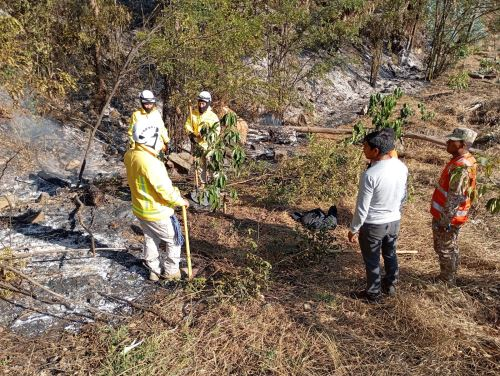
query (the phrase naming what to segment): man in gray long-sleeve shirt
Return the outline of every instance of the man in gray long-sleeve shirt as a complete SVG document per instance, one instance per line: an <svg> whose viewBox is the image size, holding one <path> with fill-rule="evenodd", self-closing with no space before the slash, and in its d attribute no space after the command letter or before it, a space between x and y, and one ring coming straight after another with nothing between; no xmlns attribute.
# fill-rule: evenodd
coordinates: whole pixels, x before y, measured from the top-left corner
<svg viewBox="0 0 500 376"><path fill-rule="evenodd" d="M369 134L364 138L363 151L366 157L371 161L371 165L361 176L356 208L348 236L350 242L355 242L355 237L359 232L359 242L366 268L367 282L367 289L355 295L366 299L371 302L375 302L380 299L382 289L390 295L394 295L399 272L396 253L396 243L399 231L401 214L401 208L406 196L406 185L408 173L407 167L397 158L393 158L388 154L394 147L394 136L390 132L378 131ZM381 249L384 261L385 275L382 282L380 275L380 253Z"/></svg>

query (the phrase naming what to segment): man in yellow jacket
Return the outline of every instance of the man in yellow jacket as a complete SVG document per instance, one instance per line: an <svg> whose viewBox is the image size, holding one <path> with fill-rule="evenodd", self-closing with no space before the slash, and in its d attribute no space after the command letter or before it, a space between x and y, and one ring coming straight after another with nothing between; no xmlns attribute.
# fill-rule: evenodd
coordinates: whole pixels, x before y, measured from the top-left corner
<svg viewBox="0 0 500 376"><path fill-rule="evenodd" d="M161 129L158 124L139 122L134 125L132 135L134 143L134 147L126 152L124 159L126 167L128 183L131 191L132 201L132 211L138 219L144 234L144 264L150 271L149 279L156 282L160 277L171 280L180 278L179 264L181 248L183 241L182 233L177 219L173 211L176 206L189 206L188 202L181 195L178 189L173 186L163 162L158 159L158 145L161 141L160 136ZM166 255L163 262L163 269L161 271L158 248L161 241L166 242Z"/></svg>
<svg viewBox="0 0 500 376"><path fill-rule="evenodd" d="M143 123L156 126L160 129L159 136L159 142L156 144L157 152L166 150L166 146L170 140L167 129L165 127L160 113L156 106L156 99L153 93L148 90L141 91L140 98L141 108L134 112L131 117L128 130L129 144L130 148L133 149L135 142L133 138L133 129L135 124Z"/></svg>
<svg viewBox="0 0 500 376"><path fill-rule="evenodd" d="M213 111L211 107L212 98L210 93L207 91L203 91L199 93L197 100L197 108L190 113L185 124L185 129L189 136L196 150L194 154L199 156L200 160L200 181L202 185L208 182L207 163L207 153L209 148L209 144L206 138L206 134L207 130L211 129L215 130L216 134L220 135L220 124L218 116Z"/></svg>

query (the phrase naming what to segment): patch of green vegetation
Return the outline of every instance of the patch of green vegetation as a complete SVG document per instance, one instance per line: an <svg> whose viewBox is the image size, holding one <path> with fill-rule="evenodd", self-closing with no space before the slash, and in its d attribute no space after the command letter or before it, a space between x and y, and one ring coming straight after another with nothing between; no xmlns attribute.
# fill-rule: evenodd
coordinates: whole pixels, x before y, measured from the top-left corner
<svg viewBox="0 0 500 376"><path fill-rule="evenodd" d="M288 205L293 205L303 201L316 202L314 203L327 202L334 203L342 197L352 193L355 189L360 171L363 165L361 150L357 146L340 144L323 140L318 140L313 137L307 152L303 155L283 161L277 168L273 176L266 181L267 195L266 200L272 203Z"/></svg>
<svg viewBox="0 0 500 376"><path fill-rule="evenodd" d="M434 112L427 109L424 103L418 103L417 108L418 106L420 113L422 122L423 121L429 121L433 120L436 114Z"/></svg>
<svg viewBox="0 0 500 376"><path fill-rule="evenodd" d="M485 58L480 60L480 66L479 73L482 74L486 74L496 72L500 70L500 61L497 61L494 59Z"/></svg>
<svg viewBox="0 0 500 376"><path fill-rule="evenodd" d="M270 274L272 266L269 262L256 255L248 252L246 256L247 263L246 267L235 273L226 273L219 279L214 282L215 292L216 298L243 301L254 298L258 298L269 286L270 282Z"/></svg>
<svg viewBox="0 0 500 376"><path fill-rule="evenodd" d="M462 71L454 75L451 75L448 81L448 86L454 90L464 90L468 89L470 81L470 78L467 71Z"/></svg>
<svg viewBox="0 0 500 376"><path fill-rule="evenodd" d="M105 329L102 336L103 343L107 343L107 355L101 367L99 374L103 376L112 375L128 375L147 374L147 365L154 362L160 349L160 342L153 337L149 337L142 343L138 346L125 353L124 349L132 344L133 340L126 326L121 326L115 329L110 327Z"/></svg>

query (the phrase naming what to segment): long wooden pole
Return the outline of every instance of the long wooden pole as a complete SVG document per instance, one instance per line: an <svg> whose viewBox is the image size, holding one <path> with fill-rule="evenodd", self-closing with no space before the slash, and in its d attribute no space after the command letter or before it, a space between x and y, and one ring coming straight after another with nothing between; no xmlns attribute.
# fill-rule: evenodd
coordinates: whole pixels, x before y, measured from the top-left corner
<svg viewBox="0 0 500 376"><path fill-rule="evenodd" d="M348 135L352 134L352 130L348 129L335 129L323 127L306 127L292 126L288 126L283 129L291 129L301 133L313 133L341 135ZM407 138L421 140L430 142L442 146L446 146L446 140L431 136L410 132L404 132L402 136L403 138ZM480 152L480 150L473 148L469 148L470 151L475 152Z"/></svg>
<svg viewBox="0 0 500 376"><path fill-rule="evenodd" d="M188 279L191 280L192 278L192 269L190 251L189 235L188 231L187 214L186 206L182 206L182 212L184 228L185 236L186 254L188 273Z"/></svg>
<svg viewBox="0 0 500 376"><path fill-rule="evenodd" d="M199 186L198 167L198 157L194 157L195 181L195 186L197 192L199 190ZM189 112L191 127L192 125L193 129L194 131L193 119L191 102L190 100L189 107ZM196 146L192 143L191 147L193 148ZM193 150L193 154L194 156L194 152Z"/></svg>

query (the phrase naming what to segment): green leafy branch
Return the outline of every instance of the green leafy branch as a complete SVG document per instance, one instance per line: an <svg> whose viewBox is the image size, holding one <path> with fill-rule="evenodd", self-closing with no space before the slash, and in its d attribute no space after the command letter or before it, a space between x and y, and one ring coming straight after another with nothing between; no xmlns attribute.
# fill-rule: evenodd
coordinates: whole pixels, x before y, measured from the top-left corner
<svg viewBox="0 0 500 376"><path fill-rule="evenodd" d="M238 174L245 160L245 153L241 145L240 135L236 126L237 122L237 115L233 112L228 112L221 120L222 133L219 134L215 125L210 127L206 126L202 128L201 134L208 143L208 149L204 152L208 162L207 166L208 170L214 177L211 183L206 186L204 193L213 210L223 206L223 198L225 189L228 183L228 175L230 168ZM225 159L227 155L231 155L231 164L226 166ZM236 191L232 190L230 193L231 198L236 198Z"/></svg>

